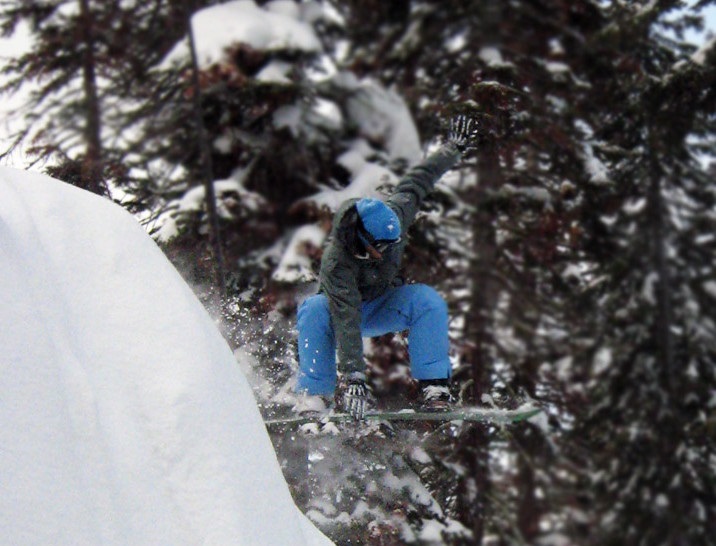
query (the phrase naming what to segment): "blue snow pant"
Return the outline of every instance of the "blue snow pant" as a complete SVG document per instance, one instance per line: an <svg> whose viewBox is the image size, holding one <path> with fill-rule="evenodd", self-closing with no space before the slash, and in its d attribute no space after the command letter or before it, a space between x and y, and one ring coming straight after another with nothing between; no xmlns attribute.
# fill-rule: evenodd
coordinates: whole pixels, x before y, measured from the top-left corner
<svg viewBox="0 0 716 546"><path fill-rule="evenodd" d="M408 344L412 376L419 380L450 378L451 366L449 358L448 323L447 305L441 296L431 287L419 283L393 288L374 300L363 303L361 329L363 337L375 337L389 333L409 330ZM314 395L333 395L337 382L336 361L336 344L327 297L321 293L306 299L299 308L297 320L298 336L299 370L296 391Z"/></svg>

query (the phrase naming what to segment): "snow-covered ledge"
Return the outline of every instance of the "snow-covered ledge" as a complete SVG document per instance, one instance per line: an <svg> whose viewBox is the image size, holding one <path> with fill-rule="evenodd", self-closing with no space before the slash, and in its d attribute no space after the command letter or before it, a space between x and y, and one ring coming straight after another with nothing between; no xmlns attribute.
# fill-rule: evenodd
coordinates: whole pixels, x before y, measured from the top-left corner
<svg viewBox="0 0 716 546"><path fill-rule="evenodd" d="M228 347L205 310L157 246L129 214L107 200L39 174L0 167L0 485L0 526L3 544L194 546L198 545L325 546L332 543L295 507L247 382Z"/></svg>

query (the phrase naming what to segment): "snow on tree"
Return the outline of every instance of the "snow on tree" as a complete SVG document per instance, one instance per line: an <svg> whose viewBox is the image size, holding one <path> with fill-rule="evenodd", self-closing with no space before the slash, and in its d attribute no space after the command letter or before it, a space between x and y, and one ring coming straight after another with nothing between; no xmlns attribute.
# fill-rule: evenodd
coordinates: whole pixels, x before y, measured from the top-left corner
<svg viewBox="0 0 716 546"><path fill-rule="evenodd" d="M234 206L218 204L224 212L222 223L229 261L238 264L234 269L235 289L242 293L265 288L276 264L273 255L277 237L285 248L303 223L326 218L322 206L336 207L320 198L306 199L324 189L324 198L351 178L376 188L396 181L390 169L414 162L421 154L416 130L401 98L370 79L361 81L350 74L338 71L330 55L330 40L323 40L320 29L333 28L343 23L326 5L318 2L296 3L276 1L258 5L250 0L241 0L208 7L197 12L192 18L200 67L200 89L194 89L188 81L182 79L188 58L186 42L180 41L157 67L156 73L170 98L157 118L147 125L139 138L145 145L142 162L180 166L154 193L164 197L155 208L161 238L176 249L193 240L202 240L205 214L183 195L196 184L198 165L192 133L185 130L189 105L184 98L200 92L206 125L213 139L212 160L217 180L234 180L263 204L247 214L242 195L219 188L219 201L230 200ZM196 281L202 281L201 264L194 265ZM306 206L293 206L303 199Z"/></svg>
<svg viewBox="0 0 716 546"><path fill-rule="evenodd" d="M114 204L45 176L6 168L0 169L0 247L2 375L0 475L0 525L7 544L160 544L327 545L331 543L302 515L293 503L248 384L237 367L232 352L190 289L134 218Z"/></svg>
<svg viewBox="0 0 716 546"><path fill-rule="evenodd" d="M235 0L198 11L192 18L192 24L197 37L197 52L200 68L206 68L222 60L227 47L234 43L243 43L258 51L268 51L285 50L305 52L319 52L322 48L321 43L310 25L303 20L306 4L303 13L300 5L282 1L267 2L263 8L259 8L252 0ZM183 63L189 54L187 42L182 41L170 51L163 63ZM268 70L277 69L276 64L270 63L259 71L260 75ZM285 76L279 75L278 81L283 83ZM266 77L258 79L271 80Z"/></svg>

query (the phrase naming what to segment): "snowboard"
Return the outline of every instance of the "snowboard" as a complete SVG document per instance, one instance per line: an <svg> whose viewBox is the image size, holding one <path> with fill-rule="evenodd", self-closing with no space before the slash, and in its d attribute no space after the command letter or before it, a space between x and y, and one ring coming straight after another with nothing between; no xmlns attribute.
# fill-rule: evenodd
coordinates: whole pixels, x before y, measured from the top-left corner
<svg viewBox="0 0 716 546"><path fill-rule="evenodd" d="M372 411L365 414L365 421L435 421L440 422L461 421L503 424L517 423L527 420L540 413L542 409L533 405L524 405L518 408L510 410L479 407L458 407L445 411L438 411L432 412L408 409L389 411ZM265 420L265 425L269 428L278 428L292 426L299 426L311 423L337 423L352 422L353 418L350 414L342 412L333 412L325 415L303 416L294 416Z"/></svg>

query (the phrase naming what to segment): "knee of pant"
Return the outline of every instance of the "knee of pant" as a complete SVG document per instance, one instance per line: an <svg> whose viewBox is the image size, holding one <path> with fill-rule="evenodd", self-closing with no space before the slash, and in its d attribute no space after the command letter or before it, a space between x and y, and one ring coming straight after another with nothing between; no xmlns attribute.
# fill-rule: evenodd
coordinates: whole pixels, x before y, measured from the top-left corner
<svg viewBox="0 0 716 546"><path fill-rule="evenodd" d="M303 302L299 308L297 316L297 322L299 330L304 326L310 326L314 327L318 325L326 326L330 326L330 313L327 298L320 294L308 298Z"/></svg>
<svg viewBox="0 0 716 546"><path fill-rule="evenodd" d="M424 312L436 312L447 315L447 304L442 296L433 288L427 285L419 284L415 286L415 291L416 301L419 302L419 309Z"/></svg>

